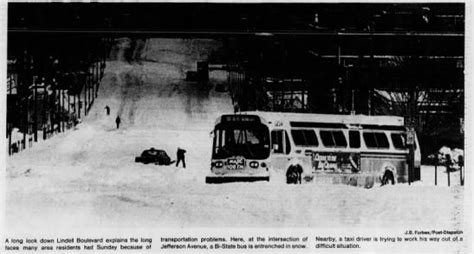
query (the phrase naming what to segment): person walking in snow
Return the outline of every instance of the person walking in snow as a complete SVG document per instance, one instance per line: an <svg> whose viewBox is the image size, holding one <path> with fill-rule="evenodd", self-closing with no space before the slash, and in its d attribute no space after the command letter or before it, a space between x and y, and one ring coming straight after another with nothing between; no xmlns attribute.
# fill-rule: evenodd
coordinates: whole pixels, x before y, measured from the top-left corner
<svg viewBox="0 0 474 254"><path fill-rule="evenodd" d="M186 150L182 149L178 147L177 152L177 156L176 167L178 167L180 161L182 161L183 167L184 168L186 168L185 157Z"/></svg>
<svg viewBox="0 0 474 254"><path fill-rule="evenodd" d="M115 121L116 123L117 128L118 130L121 122L121 120L119 116L118 116L117 116Z"/></svg>
<svg viewBox="0 0 474 254"><path fill-rule="evenodd" d="M105 106L106 115L108 116L110 113L110 109L108 105Z"/></svg>
<svg viewBox="0 0 474 254"><path fill-rule="evenodd" d="M298 162L294 161L292 161L291 160L290 165L286 173L287 184L301 184L303 169Z"/></svg>

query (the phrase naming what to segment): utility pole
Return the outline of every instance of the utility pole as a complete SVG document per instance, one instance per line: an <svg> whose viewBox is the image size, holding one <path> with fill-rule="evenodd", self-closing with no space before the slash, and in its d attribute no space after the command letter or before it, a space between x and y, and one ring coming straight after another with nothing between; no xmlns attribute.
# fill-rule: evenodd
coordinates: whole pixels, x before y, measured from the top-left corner
<svg viewBox="0 0 474 254"><path fill-rule="evenodd" d="M30 55L29 55L31 51L25 51L24 54L24 69L22 75L24 75L23 81L21 85L24 87L22 89L24 93L22 97L23 97L24 102L23 106L25 115L24 119L23 134L23 140L22 149L26 149L26 143L27 137L26 139L27 131L29 134L29 97L29 82L31 82L30 77L31 79L31 74L32 60Z"/></svg>
<svg viewBox="0 0 474 254"><path fill-rule="evenodd" d="M337 96L339 91L340 91L340 87L342 82L342 78L340 74L341 64L341 48L339 40L337 42L337 80L335 86L333 89L332 95L333 97L333 113L339 113L338 110L338 103L340 103L338 100Z"/></svg>
<svg viewBox="0 0 474 254"><path fill-rule="evenodd" d="M371 35L369 38L369 47L370 55L369 72L370 70L369 77L369 81L373 84L375 84L375 77L374 79L375 74L375 70L374 47L373 38ZM373 88L368 88L368 96L367 101L368 111L368 115L373 115L373 107L372 102Z"/></svg>
<svg viewBox="0 0 474 254"><path fill-rule="evenodd" d="M60 109L61 108L60 112L61 116L61 125L63 133L65 131L64 122L64 91L66 90L62 89L61 90L61 105Z"/></svg>
<svg viewBox="0 0 474 254"><path fill-rule="evenodd" d="M52 134L54 133L55 115L56 106L55 108L56 89L56 82L54 79L51 83L52 91L52 95L50 99L50 103L51 105L50 110L51 108L50 115L51 128L50 133Z"/></svg>
<svg viewBox="0 0 474 254"><path fill-rule="evenodd" d="M95 84L96 82L94 89L95 98L97 98L98 92L97 94L100 81L100 59L101 58L97 57L96 62L96 80Z"/></svg>
<svg viewBox="0 0 474 254"><path fill-rule="evenodd" d="M33 104L34 112L34 116L33 121L34 127L33 125L34 137L34 141L37 142L38 140L37 129L38 121L38 117L37 100L37 96L38 90L37 85L38 87L38 80L37 82L38 76L33 76L33 81L34 91L33 100L34 106Z"/></svg>
<svg viewBox="0 0 474 254"><path fill-rule="evenodd" d="M78 100L77 111L79 120L81 117L82 103L81 98L81 94L82 88L81 88L78 93L77 96Z"/></svg>
<svg viewBox="0 0 474 254"><path fill-rule="evenodd" d="M93 67L93 77L92 88L91 90L93 99L95 100L96 96L96 86L98 78L97 75L97 67L98 65L96 61L98 59L95 59Z"/></svg>
<svg viewBox="0 0 474 254"><path fill-rule="evenodd" d="M91 107L93 99L92 93L92 89L93 77L93 72L91 72L91 67L88 67L88 77L89 82L87 82L88 98L89 104L87 110L88 113L90 107Z"/></svg>
<svg viewBox="0 0 474 254"><path fill-rule="evenodd" d="M84 89L84 108L83 106L84 110L84 118L87 114L87 103L88 105L87 98L87 85L88 79L87 74L86 72L85 80L85 84L83 85Z"/></svg>
<svg viewBox="0 0 474 254"><path fill-rule="evenodd" d="M70 106L71 102L70 101L70 97L69 90L70 92L69 88L66 93L67 95L67 113L68 111L67 118L68 122L67 124L67 128L70 128L70 116L71 118Z"/></svg>
<svg viewBox="0 0 474 254"><path fill-rule="evenodd" d="M13 125L11 123L7 123L7 127L8 143L8 149L9 155L12 155L12 131Z"/></svg>
<svg viewBox="0 0 474 254"><path fill-rule="evenodd" d="M409 112L408 119L408 123L405 123L408 128L407 137L407 144L409 149L408 164L408 180L409 186L413 180L414 171L415 155L415 148L416 126L416 120L415 116L416 108L416 100L417 102L416 93L416 88L412 87L410 89L409 102L408 100L409 105L408 112Z"/></svg>
<svg viewBox="0 0 474 254"><path fill-rule="evenodd" d="M49 95L47 89L47 84L50 84L51 80L51 78L48 74L48 78L46 80L43 76L42 81L42 85L44 88L44 93L42 99L43 106L41 107L43 108L42 119L43 125L42 123L43 136L43 140L47 139L46 138L46 135L47 129L45 126L45 125L47 122L47 104L48 106L47 100L49 97Z"/></svg>
<svg viewBox="0 0 474 254"><path fill-rule="evenodd" d="M8 85L7 104L7 109L8 107L8 97L11 96L12 92L12 87L13 83L12 81L13 77L12 72L10 69L7 71L7 75L9 75L7 79ZM10 156L11 154L11 138L12 128L11 124L8 120L9 120L7 116L7 130L8 146L8 152ZM8 72L9 71L11 72Z"/></svg>
<svg viewBox="0 0 474 254"><path fill-rule="evenodd" d="M56 113L56 117L57 129L60 134L61 130L61 84L56 84L58 85L57 90L57 92L55 98L55 102L56 108L55 106Z"/></svg>

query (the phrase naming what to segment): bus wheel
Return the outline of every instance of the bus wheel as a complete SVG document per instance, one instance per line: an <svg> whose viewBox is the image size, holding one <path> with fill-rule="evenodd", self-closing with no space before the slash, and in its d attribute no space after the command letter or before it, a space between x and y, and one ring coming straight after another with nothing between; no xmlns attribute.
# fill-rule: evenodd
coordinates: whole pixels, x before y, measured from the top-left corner
<svg viewBox="0 0 474 254"><path fill-rule="evenodd" d="M374 177L366 177L365 183L364 184L364 188L369 189L373 187L374 185L375 180Z"/></svg>
<svg viewBox="0 0 474 254"><path fill-rule="evenodd" d="M383 186L389 183L390 181L393 186L395 184L395 180L394 175L392 171L387 169L388 170L385 170L384 174L381 180L381 185Z"/></svg>
<svg viewBox="0 0 474 254"><path fill-rule="evenodd" d="M296 165L291 165L288 169L286 173L286 183L289 184L301 184L302 172L303 172L302 167L298 164Z"/></svg>

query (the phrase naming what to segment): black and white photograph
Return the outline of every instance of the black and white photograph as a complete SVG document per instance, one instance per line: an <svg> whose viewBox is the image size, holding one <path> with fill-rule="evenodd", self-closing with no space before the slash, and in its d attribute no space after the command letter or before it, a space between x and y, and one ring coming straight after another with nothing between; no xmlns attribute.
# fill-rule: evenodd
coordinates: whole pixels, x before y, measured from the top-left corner
<svg viewBox="0 0 474 254"><path fill-rule="evenodd" d="M94 239L111 236L113 232L147 232L143 236L167 237L162 229L206 229L225 232L246 229L242 247L262 229L268 238L274 229L281 233L303 230L298 240L283 238L274 240L308 245L302 249L278 249L284 252L309 252L345 251L373 253L362 241L319 239L328 228L345 237L345 232L387 232L367 236L388 241L377 250L398 251L396 236L404 236L400 245L404 252L423 252L428 244L441 253L469 253L472 249L471 173L465 165L466 121L466 4L426 2L377 3L279 2L123 2L77 1L23 2L12 1L3 5L6 25L1 41L6 45L6 55L2 60L4 68L4 152L3 221L0 253L33 253L14 238L55 238L55 244L67 243L78 248L54 249L65 253L88 250L74 232L109 232L83 241L95 245L94 251L110 251ZM150 252L191 251L170 245L164 250L163 238L155 237ZM415 241L437 236L442 243L410 243L411 236ZM58 240L56 232L68 232L73 242ZM221 251L234 244L233 239L222 240ZM264 246L262 241L261 251L272 251L278 245ZM211 251L207 245L199 251Z"/></svg>

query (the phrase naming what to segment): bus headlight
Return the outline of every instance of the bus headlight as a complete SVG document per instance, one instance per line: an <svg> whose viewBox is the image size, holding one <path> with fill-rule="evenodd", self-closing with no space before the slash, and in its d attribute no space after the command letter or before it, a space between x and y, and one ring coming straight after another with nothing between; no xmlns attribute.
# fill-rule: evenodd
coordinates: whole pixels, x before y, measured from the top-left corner
<svg viewBox="0 0 474 254"><path fill-rule="evenodd" d="M263 162L259 165L263 168L267 167L266 163L264 162Z"/></svg>
<svg viewBox="0 0 474 254"><path fill-rule="evenodd" d="M258 168L259 164L259 163L255 161L251 161L249 164L250 167L253 168Z"/></svg>
<svg viewBox="0 0 474 254"><path fill-rule="evenodd" d="M213 166L216 168L222 168L223 166L223 162L221 161L217 161L213 163Z"/></svg>

